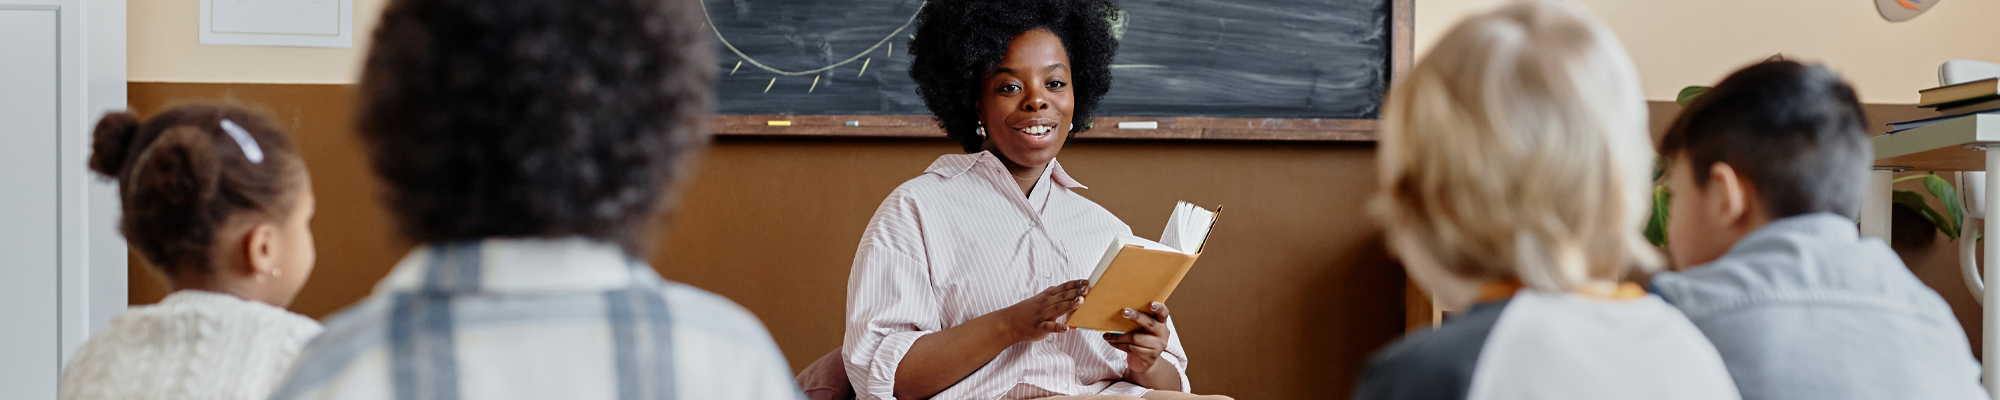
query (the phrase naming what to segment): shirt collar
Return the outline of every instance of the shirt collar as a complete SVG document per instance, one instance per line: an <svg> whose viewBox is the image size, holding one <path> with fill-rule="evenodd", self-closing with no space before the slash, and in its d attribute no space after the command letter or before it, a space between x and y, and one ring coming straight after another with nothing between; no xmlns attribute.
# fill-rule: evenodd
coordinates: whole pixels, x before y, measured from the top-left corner
<svg viewBox="0 0 2000 400"><path fill-rule="evenodd" d="M926 173L934 173L948 179L953 178L977 166L983 166L996 169L1006 174L1005 166L991 151L981 151L976 153L966 154L949 154L941 156L926 169ZM1089 189L1068 175L1057 160L1051 160L1046 174L1055 183L1071 189Z"/></svg>
<svg viewBox="0 0 2000 400"><path fill-rule="evenodd" d="M1826 213L1810 213L1777 219L1751 232L1732 246L1729 255L1738 255L1745 252L1756 252L1767 242L1775 243L1795 240L1799 238L1811 238L1842 243L1857 242L1860 238L1858 228L1854 221L1838 214Z"/></svg>
<svg viewBox="0 0 2000 400"><path fill-rule="evenodd" d="M374 290L379 293L394 291L421 291L455 293L525 291L596 291L629 286L646 274L654 274L647 264L628 255L618 245L581 238L539 239L513 238L489 238L480 240L430 244L413 249Z"/></svg>

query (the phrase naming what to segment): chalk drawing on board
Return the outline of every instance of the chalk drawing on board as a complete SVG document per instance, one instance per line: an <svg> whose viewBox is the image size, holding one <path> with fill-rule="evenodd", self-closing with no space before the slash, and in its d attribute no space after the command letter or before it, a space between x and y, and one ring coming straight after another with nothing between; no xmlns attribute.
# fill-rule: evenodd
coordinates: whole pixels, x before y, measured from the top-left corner
<svg viewBox="0 0 2000 400"><path fill-rule="evenodd" d="M783 70L766 64L753 57L731 43L714 22L706 3L702 1L705 21L704 25L710 28L724 48L742 59L731 68L729 75L735 75L745 61L758 69L784 76L815 75L815 79L806 92L810 93L816 90L820 73L849 64L856 60L864 61L856 76L864 76L873 58L865 57L879 47L885 50L884 57L893 57L894 43L890 41L910 28L915 19L928 2L920 3L902 25L871 46L846 59L813 69L794 71ZM1122 38L1129 17L1123 10L1111 17L1114 38ZM1112 65L1112 68L1166 68L1162 65L1135 64L1133 65ZM775 84L775 77L767 86L763 92L767 93ZM910 38L914 39L914 34L907 34Z"/></svg>
<svg viewBox="0 0 2000 400"><path fill-rule="evenodd" d="M1122 40L1127 27L1128 15L1125 10L1118 10L1109 18L1110 26L1110 30L1114 40Z"/></svg>
<svg viewBox="0 0 2000 400"><path fill-rule="evenodd" d="M794 76L816 74L839 67L860 59L877 49L886 45L900 33L908 29L912 24L927 2L920 4L902 26L893 31L875 44L847 59L819 68L800 71L785 71L767 65L743 52L730 43L713 21L705 2L701 2L706 23L715 34L722 45L736 55L756 67L779 75Z"/></svg>
<svg viewBox="0 0 2000 400"><path fill-rule="evenodd" d="M1127 117L1181 117L1375 119L1389 74L1390 0L1120 0L1124 30L1112 68L1117 83L1102 101L1099 115ZM913 60L906 41L920 27L911 18L919 9L946 5L922 0L705 0L703 28L719 38L711 50L715 57L717 113L729 115L922 115L930 113L908 72Z"/></svg>

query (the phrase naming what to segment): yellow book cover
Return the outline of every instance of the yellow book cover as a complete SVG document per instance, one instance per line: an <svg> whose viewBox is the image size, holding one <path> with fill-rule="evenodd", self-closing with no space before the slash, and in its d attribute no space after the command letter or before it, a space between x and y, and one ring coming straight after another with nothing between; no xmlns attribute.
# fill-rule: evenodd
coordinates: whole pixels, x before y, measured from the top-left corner
<svg viewBox="0 0 2000 400"><path fill-rule="evenodd" d="M1136 323L1122 316L1123 309L1146 310L1150 303L1166 301L1199 257L1219 212L1213 212L1181 201L1176 207L1159 242L1130 235L1119 235L1111 240L1106 253L1100 260L1090 279L1091 287L1082 304L1065 322L1072 327L1117 333L1129 332L1140 327Z"/></svg>
<svg viewBox="0 0 2000 400"><path fill-rule="evenodd" d="M1923 90L1919 91L1920 97L1919 107L1926 108L1931 108L1956 105L1963 102L1978 101L2000 96L2000 78L1985 79Z"/></svg>

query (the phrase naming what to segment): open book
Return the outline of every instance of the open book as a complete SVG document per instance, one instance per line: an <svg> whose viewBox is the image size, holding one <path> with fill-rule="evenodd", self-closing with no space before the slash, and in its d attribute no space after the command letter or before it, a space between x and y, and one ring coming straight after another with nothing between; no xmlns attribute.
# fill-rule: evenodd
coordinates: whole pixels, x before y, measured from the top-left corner
<svg viewBox="0 0 2000 400"><path fill-rule="evenodd" d="M1122 316L1123 309L1146 310L1151 302L1165 302L1199 256L1220 210L1213 212L1186 202L1179 202L1171 214L1160 241L1156 242L1135 236L1122 234L1112 238L1107 252L1099 261L1090 278L1091 288L1083 303L1066 321L1069 326L1121 334L1139 328L1138 324Z"/></svg>

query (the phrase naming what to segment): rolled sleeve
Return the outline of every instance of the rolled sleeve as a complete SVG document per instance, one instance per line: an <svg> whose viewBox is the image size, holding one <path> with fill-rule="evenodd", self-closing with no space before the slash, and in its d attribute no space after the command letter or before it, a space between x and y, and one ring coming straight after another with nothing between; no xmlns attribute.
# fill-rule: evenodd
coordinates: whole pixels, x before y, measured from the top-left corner
<svg viewBox="0 0 2000 400"><path fill-rule="evenodd" d="M870 224L857 251L848 286L848 299L842 361L859 399L894 399L896 369L919 337L942 329L940 301L932 286L928 264L915 255L921 253L921 239L912 206L893 195L883 206Z"/></svg>
<svg viewBox="0 0 2000 400"><path fill-rule="evenodd" d="M918 338L929 333L928 331L913 331L885 335L878 341L872 354L868 354L864 368L866 376L858 378L850 378L856 389L857 397L861 399L894 399L895 375L901 361ZM847 365L852 373L855 365L851 363Z"/></svg>

